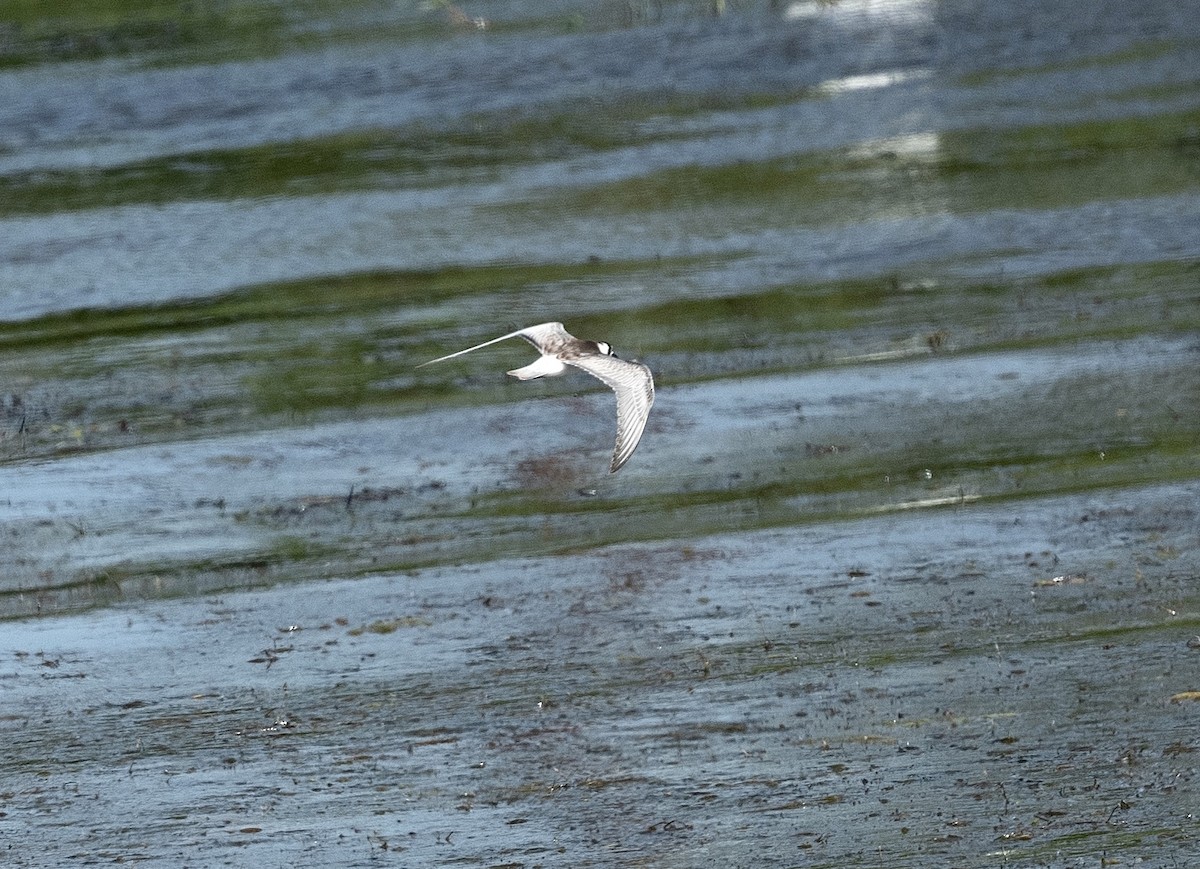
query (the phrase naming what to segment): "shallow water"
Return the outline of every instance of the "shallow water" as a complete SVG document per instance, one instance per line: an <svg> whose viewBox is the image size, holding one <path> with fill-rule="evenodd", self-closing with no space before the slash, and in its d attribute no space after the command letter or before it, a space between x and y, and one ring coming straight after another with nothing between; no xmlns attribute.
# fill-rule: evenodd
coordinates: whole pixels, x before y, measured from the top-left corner
<svg viewBox="0 0 1200 869"><path fill-rule="evenodd" d="M1200 21L1180 4L772 3L711 3L479 4L461 21L447 4L255 4L198 11L145 0L114 16L84 3L55 17L19 4L0 36L0 690L0 825L14 866L87 862L560 865L1094 865L1099 859L1182 866L1195 842L1194 754L1200 469ZM516 385L502 373L529 355L519 341L417 371L418 362L551 318L650 364L659 390L646 438L626 468L611 477L612 397L580 377Z"/></svg>

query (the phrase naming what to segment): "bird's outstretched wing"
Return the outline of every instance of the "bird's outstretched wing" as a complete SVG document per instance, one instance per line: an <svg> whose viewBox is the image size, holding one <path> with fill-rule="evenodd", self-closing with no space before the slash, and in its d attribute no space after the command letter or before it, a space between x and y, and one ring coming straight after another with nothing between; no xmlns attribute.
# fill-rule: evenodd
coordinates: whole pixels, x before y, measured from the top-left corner
<svg viewBox="0 0 1200 869"><path fill-rule="evenodd" d="M453 353L422 363L416 367L421 367L454 358L511 338L518 337L524 338L541 351L546 343L555 340L569 340L573 338L566 331L562 323L556 322L535 325L517 330L466 349Z"/></svg>
<svg viewBox="0 0 1200 869"><path fill-rule="evenodd" d="M617 404L617 424L616 441L609 473L614 473L626 463L636 448L642 436L654 398L653 376L649 368L643 364L604 355L587 355L576 358L569 358L564 361L592 375L614 390Z"/></svg>

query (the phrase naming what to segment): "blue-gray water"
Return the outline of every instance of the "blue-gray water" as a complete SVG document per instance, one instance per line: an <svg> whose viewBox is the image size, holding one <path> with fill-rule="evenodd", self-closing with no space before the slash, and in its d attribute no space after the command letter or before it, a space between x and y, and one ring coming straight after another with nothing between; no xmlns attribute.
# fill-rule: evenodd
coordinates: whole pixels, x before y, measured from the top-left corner
<svg viewBox="0 0 1200 869"><path fill-rule="evenodd" d="M1194 849L1200 606L1200 18L1187 4L899 2L306 3L195 7L148 0L51 12L21 3L0 18L0 565L0 828L10 864L322 865L993 866L1186 865ZM643 444L619 475L608 476L613 396L582 376L518 385L502 372L530 360L519 340L420 371L418 362L548 319L651 365L659 394Z"/></svg>

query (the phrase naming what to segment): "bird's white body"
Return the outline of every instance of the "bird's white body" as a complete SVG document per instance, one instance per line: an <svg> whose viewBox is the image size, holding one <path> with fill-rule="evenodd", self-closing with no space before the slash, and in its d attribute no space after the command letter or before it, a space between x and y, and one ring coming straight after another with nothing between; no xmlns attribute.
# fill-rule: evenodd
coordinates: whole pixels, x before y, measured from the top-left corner
<svg viewBox="0 0 1200 869"><path fill-rule="evenodd" d="M542 355L534 362L524 367L507 371L506 373L521 380L536 379L545 376L559 376L567 370L566 364L556 356L550 355Z"/></svg>
<svg viewBox="0 0 1200 869"><path fill-rule="evenodd" d="M423 363L420 367L453 358L513 337L523 337L542 354L532 364L506 372L522 381L563 374L571 366L584 370L613 389L617 399L617 435L610 473L614 473L624 465L640 441L654 398L653 376L648 367L640 363L623 360L615 356L609 344L578 339L566 331L562 323L552 322L528 327L454 353Z"/></svg>

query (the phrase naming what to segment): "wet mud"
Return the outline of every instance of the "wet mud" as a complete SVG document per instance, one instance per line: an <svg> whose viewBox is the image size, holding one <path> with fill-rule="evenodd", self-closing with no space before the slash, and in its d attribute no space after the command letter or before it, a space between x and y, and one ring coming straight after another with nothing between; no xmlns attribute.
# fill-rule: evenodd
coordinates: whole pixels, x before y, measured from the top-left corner
<svg viewBox="0 0 1200 869"><path fill-rule="evenodd" d="M45 860L368 865L828 865L1070 865L1096 852L1163 866L1194 843L1194 721L1200 666L1195 569L1195 484L930 511L657 544L608 546L580 555L510 560L107 608L80 616L8 623L5 629L5 838L18 866Z"/></svg>

